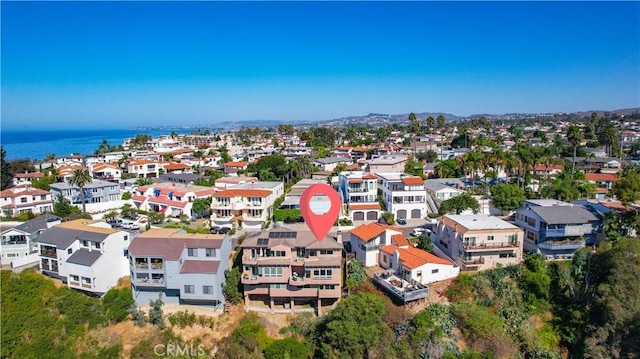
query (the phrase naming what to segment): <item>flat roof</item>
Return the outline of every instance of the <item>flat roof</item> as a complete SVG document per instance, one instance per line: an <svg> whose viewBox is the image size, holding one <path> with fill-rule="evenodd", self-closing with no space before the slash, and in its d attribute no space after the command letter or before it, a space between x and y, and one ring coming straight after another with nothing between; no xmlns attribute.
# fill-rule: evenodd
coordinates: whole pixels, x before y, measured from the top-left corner
<svg viewBox="0 0 640 359"><path fill-rule="evenodd" d="M455 222L469 230L476 230L499 229L518 229L520 228L508 222L497 217L484 215L444 215Z"/></svg>

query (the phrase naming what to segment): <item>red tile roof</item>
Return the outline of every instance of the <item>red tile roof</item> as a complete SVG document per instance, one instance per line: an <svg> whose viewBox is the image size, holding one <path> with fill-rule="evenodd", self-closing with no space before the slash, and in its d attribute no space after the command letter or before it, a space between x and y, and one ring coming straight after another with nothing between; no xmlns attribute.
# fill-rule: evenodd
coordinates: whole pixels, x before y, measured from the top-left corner
<svg viewBox="0 0 640 359"><path fill-rule="evenodd" d="M348 182L351 183L357 184L358 183L363 183L363 179L359 178L352 178L351 180L350 178Z"/></svg>
<svg viewBox="0 0 640 359"><path fill-rule="evenodd" d="M208 273L213 274L217 273L218 269L220 265L220 261L216 261L210 260L209 261L203 260L185 260L182 265L180 269L180 273Z"/></svg>
<svg viewBox="0 0 640 359"><path fill-rule="evenodd" d="M231 161L224 163L224 166L227 167L244 167L248 165L248 163L243 161Z"/></svg>
<svg viewBox="0 0 640 359"><path fill-rule="evenodd" d="M388 229L396 231L401 233L402 231L400 229L386 225L383 225L376 222L371 223L362 225L355 228L350 233L365 241L366 242L370 241L384 232Z"/></svg>
<svg viewBox="0 0 640 359"><path fill-rule="evenodd" d="M213 192L212 197L220 198L231 197L268 197L272 192L268 190L248 189L228 189L223 191L214 193Z"/></svg>
<svg viewBox="0 0 640 359"><path fill-rule="evenodd" d="M378 177L373 174L366 174L361 178L366 179L378 179L376 178Z"/></svg>
<svg viewBox="0 0 640 359"><path fill-rule="evenodd" d="M585 176L585 180L603 182L613 182L618 181L618 177L617 176L613 174L599 173L586 173Z"/></svg>
<svg viewBox="0 0 640 359"><path fill-rule="evenodd" d="M192 168L188 165L180 163L171 163L164 166L165 170L174 170L189 169Z"/></svg>
<svg viewBox="0 0 640 359"><path fill-rule="evenodd" d="M401 247L406 246L410 246L410 244L408 240L402 235L392 235L391 238L392 241L396 246Z"/></svg>
<svg viewBox="0 0 640 359"><path fill-rule="evenodd" d="M158 204L163 204L169 206L183 208L186 206L187 202L174 201L169 199L165 197L149 197L148 200L149 203Z"/></svg>
<svg viewBox="0 0 640 359"><path fill-rule="evenodd" d="M348 205L349 209L358 210L365 210L369 209L374 210L380 210L381 208L380 204L378 203L361 203L363 204L356 203L352 203Z"/></svg>
<svg viewBox="0 0 640 359"><path fill-rule="evenodd" d="M402 180L403 183L407 185L422 185L424 184L424 180L422 178L418 177L403 177Z"/></svg>
<svg viewBox="0 0 640 359"><path fill-rule="evenodd" d="M19 178L39 178L43 177L43 173L39 172L33 172L31 173L18 173L14 175L14 177Z"/></svg>
<svg viewBox="0 0 640 359"><path fill-rule="evenodd" d="M410 246L406 248L401 248L393 245L390 245L380 248L380 251L392 255L398 250L400 262L406 267L410 269L414 269L429 263L447 265L453 265L453 263L445 259L443 259L423 250Z"/></svg>
<svg viewBox="0 0 640 359"><path fill-rule="evenodd" d="M0 197L10 197L15 198L23 196L35 196L46 195L50 194L50 192L39 189L34 189L18 191L14 191L13 189L6 189L0 192ZM23 188L25 187L21 187L19 188Z"/></svg>

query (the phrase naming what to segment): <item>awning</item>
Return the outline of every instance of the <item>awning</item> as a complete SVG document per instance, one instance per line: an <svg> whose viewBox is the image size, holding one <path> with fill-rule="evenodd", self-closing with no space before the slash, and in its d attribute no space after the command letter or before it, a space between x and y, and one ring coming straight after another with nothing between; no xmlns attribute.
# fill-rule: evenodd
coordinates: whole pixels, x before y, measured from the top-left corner
<svg viewBox="0 0 640 359"><path fill-rule="evenodd" d="M169 192L168 194L168 198L171 199L172 199L173 196L173 192Z"/></svg>
<svg viewBox="0 0 640 359"><path fill-rule="evenodd" d="M158 212L158 213L163 214L165 213L168 207L165 207L161 208Z"/></svg>
<svg viewBox="0 0 640 359"><path fill-rule="evenodd" d="M152 192L154 192L154 194L156 197L160 195L161 191L160 189L156 189Z"/></svg>

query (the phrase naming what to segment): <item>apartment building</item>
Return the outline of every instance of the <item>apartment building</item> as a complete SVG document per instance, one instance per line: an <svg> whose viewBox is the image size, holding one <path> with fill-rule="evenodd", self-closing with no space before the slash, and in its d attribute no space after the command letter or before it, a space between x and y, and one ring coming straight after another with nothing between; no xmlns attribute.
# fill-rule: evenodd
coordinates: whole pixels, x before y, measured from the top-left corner
<svg viewBox="0 0 640 359"><path fill-rule="evenodd" d="M163 182L152 185L139 187L133 192L132 199L137 208L162 214L166 217L178 217L181 215L191 216L194 199L211 197L215 192L213 188L182 183L168 182Z"/></svg>
<svg viewBox="0 0 640 359"><path fill-rule="evenodd" d="M520 263L523 257L523 231L518 227L497 217L482 215L447 215L439 217L433 231L432 240L438 248L457 263L463 271L478 271L493 268L499 265L505 266Z"/></svg>
<svg viewBox="0 0 640 359"><path fill-rule="evenodd" d="M39 214L53 211L53 197L51 192L27 186L23 186L19 187L14 187L6 189L0 192L0 209L1 207L0 216L3 217L13 217L22 213L28 213Z"/></svg>
<svg viewBox="0 0 640 359"><path fill-rule="evenodd" d="M586 246L595 244L602 232L603 218L595 211L591 211L583 206L555 200L544 199L540 200L525 200L523 208L517 210L515 216L515 222L524 232L524 249L531 252L542 253L548 259L565 259L572 258L575 251Z"/></svg>
<svg viewBox="0 0 640 359"><path fill-rule="evenodd" d="M98 295L102 295L111 288L117 285L119 278L129 275L128 253L127 252L132 234L123 230L114 229L104 222L80 219L75 221L63 222L43 232L38 239L40 258L40 268L42 273L62 280L68 287L92 293Z"/></svg>
<svg viewBox="0 0 640 359"><path fill-rule="evenodd" d="M274 312L287 312L316 311L319 316L340 300L342 284L342 245L330 236L318 241L310 231L296 231L283 227L279 227L244 240L241 245L243 270L241 282L244 288L245 306L251 310L268 310Z"/></svg>
<svg viewBox="0 0 640 359"><path fill-rule="evenodd" d="M346 171L339 174L338 179L338 191L341 197L343 203L347 205L348 215L354 221L370 220L375 221L380 217L381 211L381 207L377 200L378 178L374 174L361 171Z"/></svg>
<svg viewBox="0 0 640 359"><path fill-rule="evenodd" d="M189 234L180 229L151 229L135 238L129 247L129 268L131 277L132 293L137 305L142 306L147 306L151 300L155 300L160 297L165 303L182 303L215 305L224 304L224 296L221 291L225 281L224 273L230 266L231 239L228 235L194 234Z"/></svg>
<svg viewBox="0 0 640 359"><path fill-rule="evenodd" d="M239 184L213 194L211 208L212 210L211 221L212 226L232 228L260 230L266 222L271 219L273 212L273 205L276 199L284 193L284 184L281 182L253 182L247 183Z"/></svg>
<svg viewBox="0 0 640 359"><path fill-rule="evenodd" d="M395 218L423 218L427 216L428 211L424 181L421 177L408 175L403 173L384 173L377 174L379 186L382 190L382 197L386 206L386 211L394 214Z"/></svg>
<svg viewBox="0 0 640 359"><path fill-rule="evenodd" d="M41 233L54 226L61 223L61 218L51 214L46 213L42 215L27 221L15 227L4 230L0 234L1 239L0 252L0 263L3 265L12 265L16 267L38 262L39 260L37 240Z"/></svg>

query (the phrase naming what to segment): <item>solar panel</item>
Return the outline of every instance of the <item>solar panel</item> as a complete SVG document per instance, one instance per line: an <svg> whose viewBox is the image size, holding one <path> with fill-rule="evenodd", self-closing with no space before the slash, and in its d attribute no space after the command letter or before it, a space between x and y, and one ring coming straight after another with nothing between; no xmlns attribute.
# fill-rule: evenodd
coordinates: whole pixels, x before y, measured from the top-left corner
<svg viewBox="0 0 640 359"><path fill-rule="evenodd" d="M296 238L297 236L297 232L279 232L275 231L269 233L269 238L274 239L289 239Z"/></svg>
<svg viewBox="0 0 640 359"><path fill-rule="evenodd" d="M268 244L269 239L267 238L259 238L257 242L257 245L260 246L267 246Z"/></svg>

